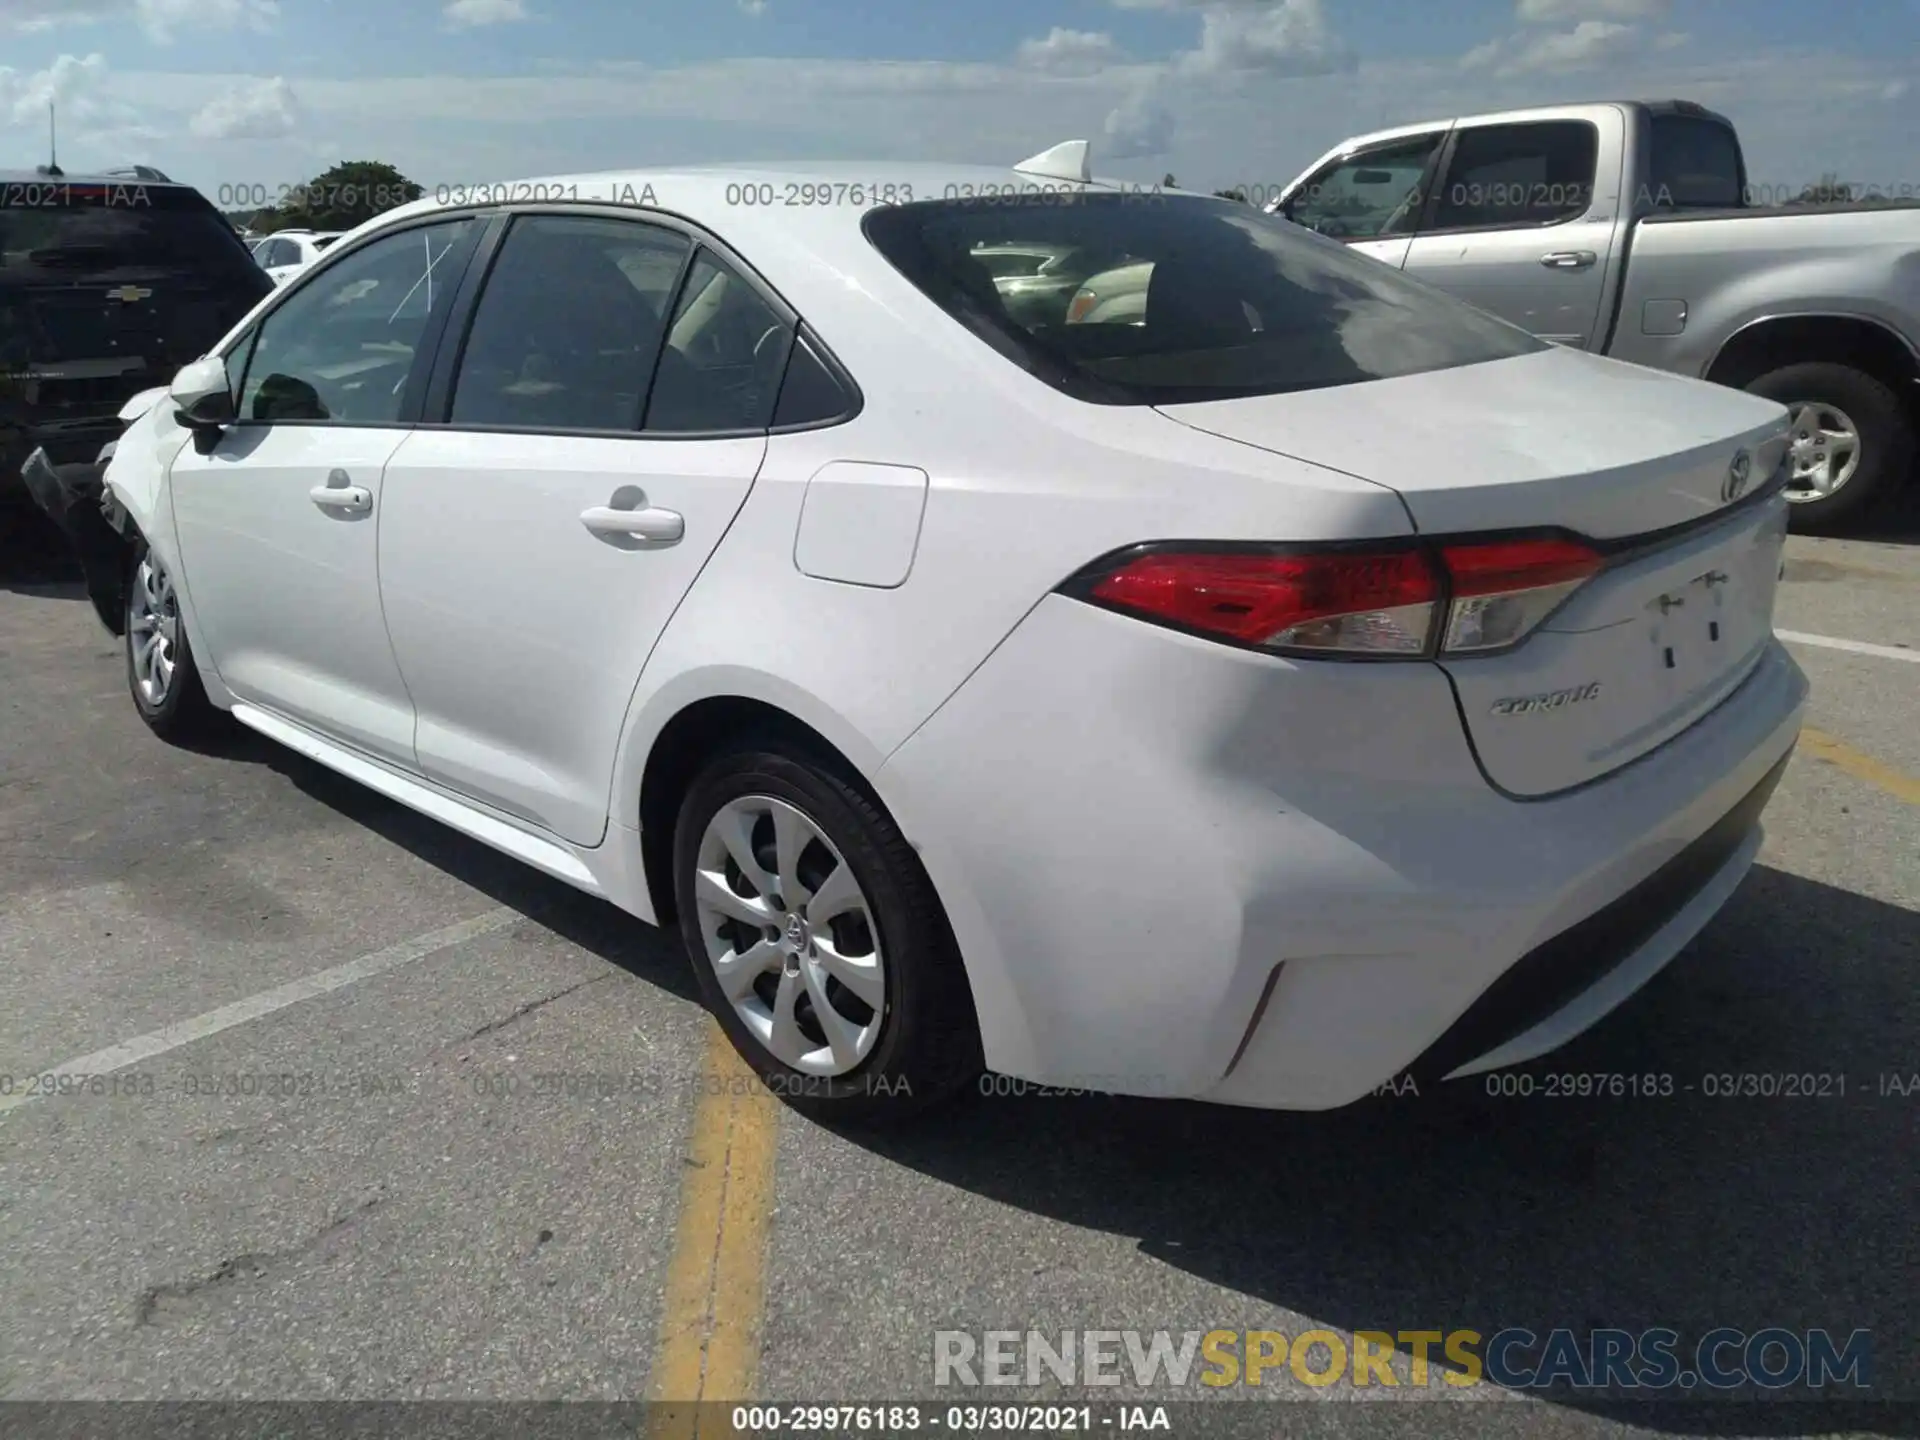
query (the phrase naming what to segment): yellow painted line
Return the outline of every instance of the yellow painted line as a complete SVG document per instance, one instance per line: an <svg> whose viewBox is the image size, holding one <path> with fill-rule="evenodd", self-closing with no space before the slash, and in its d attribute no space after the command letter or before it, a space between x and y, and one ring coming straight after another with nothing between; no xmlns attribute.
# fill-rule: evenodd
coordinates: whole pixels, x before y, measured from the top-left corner
<svg viewBox="0 0 1920 1440"><path fill-rule="evenodd" d="M710 1029L705 1075L691 1129L680 1210L650 1388L657 1405L648 1432L660 1440L684 1440L723 1429L726 1407L702 1403L752 1399L757 1378L760 1332L764 1306L766 1247L772 1205L778 1107L715 1024Z"/></svg>
<svg viewBox="0 0 1920 1440"><path fill-rule="evenodd" d="M1904 803L1920 806L1920 780L1855 749L1833 736L1812 728L1804 728L1799 742L1804 751L1854 777L1878 788Z"/></svg>

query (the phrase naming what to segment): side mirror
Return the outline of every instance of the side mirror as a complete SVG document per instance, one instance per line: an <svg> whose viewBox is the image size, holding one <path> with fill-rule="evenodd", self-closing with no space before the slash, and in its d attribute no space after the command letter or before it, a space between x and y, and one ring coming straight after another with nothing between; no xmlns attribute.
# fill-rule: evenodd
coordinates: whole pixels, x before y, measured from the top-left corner
<svg viewBox="0 0 1920 1440"><path fill-rule="evenodd" d="M197 429L223 426L234 422L235 416L229 380L224 363L217 357L208 356L191 362L178 372L168 388L169 397L177 412L176 418L182 425Z"/></svg>

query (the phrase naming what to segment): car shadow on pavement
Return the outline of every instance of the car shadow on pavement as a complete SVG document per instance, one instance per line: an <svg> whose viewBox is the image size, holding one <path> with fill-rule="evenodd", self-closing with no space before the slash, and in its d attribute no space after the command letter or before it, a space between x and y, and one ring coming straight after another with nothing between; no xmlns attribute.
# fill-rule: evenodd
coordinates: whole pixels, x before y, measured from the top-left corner
<svg viewBox="0 0 1920 1440"><path fill-rule="evenodd" d="M232 722L219 728L215 738L194 748L228 761L260 764L282 776L308 797L487 896L495 904L514 909L575 945L682 999L700 1004L698 987L677 936L645 923L611 905L496 851Z"/></svg>
<svg viewBox="0 0 1920 1440"><path fill-rule="evenodd" d="M850 1141L938 1180L1054 1220L1132 1238L1142 1253L1200 1280L1350 1331L1626 1328L1669 1327L1683 1336L1678 1355L1715 1327L1828 1329L1842 1346L1855 1328L1872 1331L1871 1388L1833 1397L1880 1402L1840 1427L1812 1403L1660 1402L1555 1389L1541 1398L1595 1415L1678 1434L1791 1434L1850 1427L1902 1436L1920 1435L1920 1213L1920 1093L1882 1094L1886 1076L1920 1072L1915 976L1920 973L1920 914L1761 866L1706 934L1642 995L1565 1050L1506 1076L1531 1076L1533 1095L1497 1098L1502 1080L1469 1079L1419 1095L1377 1096L1337 1112L1291 1114L1112 1098L973 1097L920 1130L846 1133ZM1672 1075L1669 1098L1549 1098L1552 1075ZM1721 1098L1708 1091L1744 1088L1740 1076L1832 1076L1796 1098ZM1191 1316L1192 1328L1245 1328L1250 1321L1231 1312ZM1123 1316L1088 1316L1068 1324L1125 1325Z"/></svg>

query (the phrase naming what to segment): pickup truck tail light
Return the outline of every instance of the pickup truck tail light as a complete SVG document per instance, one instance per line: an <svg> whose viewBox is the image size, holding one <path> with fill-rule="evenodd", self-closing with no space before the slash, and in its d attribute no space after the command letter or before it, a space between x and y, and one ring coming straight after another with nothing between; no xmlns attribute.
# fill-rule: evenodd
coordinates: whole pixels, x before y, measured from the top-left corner
<svg viewBox="0 0 1920 1440"><path fill-rule="evenodd" d="M1208 638L1281 654L1361 659L1415 659L1493 653L1518 646L1605 564L1602 555L1582 542L1554 537L1545 539L1430 541L1380 547L1303 550L1262 546L1160 544L1134 547L1084 570L1061 587L1062 592L1109 609Z"/></svg>

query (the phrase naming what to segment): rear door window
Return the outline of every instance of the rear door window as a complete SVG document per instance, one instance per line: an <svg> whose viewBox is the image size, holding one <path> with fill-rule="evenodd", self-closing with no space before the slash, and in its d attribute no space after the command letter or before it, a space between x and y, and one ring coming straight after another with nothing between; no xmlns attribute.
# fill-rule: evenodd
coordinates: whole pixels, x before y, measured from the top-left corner
<svg viewBox="0 0 1920 1440"><path fill-rule="evenodd" d="M793 336L792 328L738 272L709 250L701 250L684 283L660 359L643 428L660 433L733 433L767 429L771 423Z"/></svg>
<svg viewBox="0 0 1920 1440"><path fill-rule="evenodd" d="M1599 138L1595 126L1585 121L1546 121L1529 123L1477 126L1460 130L1437 197L1437 206L1427 230L1485 229L1551 225L1583 215L1592 204Z"/></svg>
<svg viewBox="0 0 1920 1440"><path fill-rule="evenodd" d="M449 419L453 425L541 430L637 431L648 383L661 347L665 319L691 243L680 233L630 220L538 215L516 219L490 272L462 353Z"/></svg>

